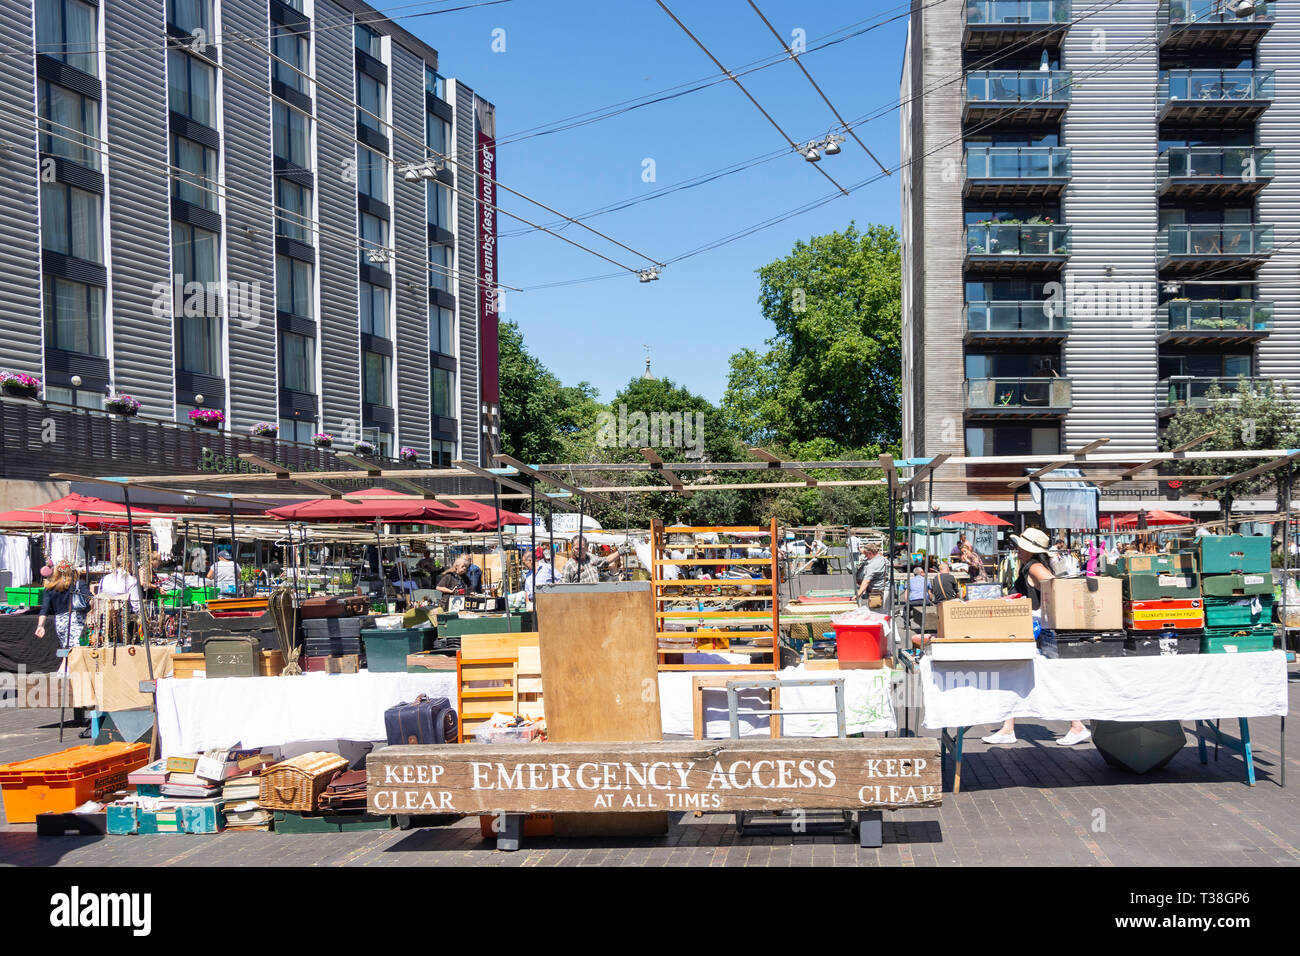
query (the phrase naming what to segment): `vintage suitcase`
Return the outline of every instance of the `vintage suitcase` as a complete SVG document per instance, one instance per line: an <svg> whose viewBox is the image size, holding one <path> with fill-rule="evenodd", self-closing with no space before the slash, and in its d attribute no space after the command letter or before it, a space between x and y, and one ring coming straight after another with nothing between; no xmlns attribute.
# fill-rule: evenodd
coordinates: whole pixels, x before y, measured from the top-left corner
<svg viewBox="0 0 1300 956"><path fill-rule="evenodd" d="M315 811L318 807L320 797L338 770L346 769L348 761L339 755L326 752L310 752L275 764L265 770L259 779L260 791L258 804L265 809L280 810Z"/></svg>
<svg viewBox="0 0 1300 956"><path fill-rule="evenodd" d="M365 810L367 800L367 772L363 770L343 770L338 772L321 796L320 803L322 810Z"/></svg>
<svg viewBox="0 0 1300 956"><path fill-rule="evenodd" d="M1124 656L1163 656L1197 654L1201 652L1203 639L1201 631L1129 631L1124 644Z"/></svg>
<svg viewBox="0 0 1300 956"><path fill-rule="evenodd" d="M1268 574L1270 570L1271 554L1271 538L1263 535L1238 535L1209 535L1199 538L1201 570L1205 574L1234 574L1239 573Z"/></svg>
<svg viewBox="0 0 1300 956"><path fill-rule="evenodd" d="M365 614L354 616L304 619L302 623L304 634L308 641L320 638L330 639L347 638L359 639L362 627L373 627L373 616Z"/></svg>
<svg viewBox="0 0 1300 956"><path fill-rule="evenodd" d="M341 598L330 596L306 598L298 606L299 617L305 622L312 619L333 618L342 617L345 613L345 605Z"/></svg>
<svg viewBox="0 0 1300 956"><path fill-rule="evenodd" d="M421 694L413 703L401 703L387 710L384 717L388 745L423 744L443 744L455 742L458 736L458 715L446 697L431 698Z"/></svg>
<svg viewBox="0 0 1300 956"><path fill-rule="evenodd" d="M1272 575L1268 573L1251 574L1236 574L1208 575L1202 578L1202 592L1206 598L1225 598L1273 595Z"/></svg>
<svg viewBox="0 0 1300 956"><path fill-rule="evenodd" d="M261 674L260 641L256 636L227 635L219 637L210 637L204 645L206 679L238 677L255 677Z"/></svg>
<svg viewBox="0 0 1300 956"><path fill-rule="evenodd" d="M359 655L362 651L362 640L358 637L319 638L309 637L305 640L303 647L304 654L308 656L327 656L345 654Z"/></svg>
<svg viewBox="0 0 1300 956"><path fill-rule="evenodd" d="M1165 600L1127 602L1125 609L1125 626L1127 630L1150 631L1179 630L1201 630L1205 624L1203 601L1199 599L1169 599Z"/></svg>

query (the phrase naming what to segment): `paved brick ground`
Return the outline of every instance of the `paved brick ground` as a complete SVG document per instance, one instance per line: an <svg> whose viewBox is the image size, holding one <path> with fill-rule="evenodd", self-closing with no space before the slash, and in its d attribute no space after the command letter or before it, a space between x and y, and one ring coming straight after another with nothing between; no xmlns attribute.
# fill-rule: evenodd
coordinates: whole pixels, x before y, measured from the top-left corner
<svg viewBox="0 0 1300 956"><path fill-rule="evenodd" d="M443 828L321 835L227 833L210 836L168 835L99 838L35 836L34 826L0 823L0 865L132 866L391 866L468 865L519 867L546 866L959 866L1000 865L1127 866L1246 866L1300 864L1300 760L1288 755L1289 787L1281 788L1280 720L1271 718L1252 721L1258 783L1253 789L1244 785L1241 760L1227 750L1203 767L1192 742L1163 770L1139 777L1109 768L1091 745L1063 749L1052 742L1065 725L1020 724L1021 741L1012 747L988 748L978 740L982 727L968 731L962 794L946 794L943 807L886 814L883 848L862 851L848 834L737 836L729 815L672 815L669 833L657 838L531 839L519 853L499 853L481 837L476 818ZM56 716L50 711L0 710L0 762L40 755L58 748ZM1291 668L1291 700L1300 694L1300 669ZM1292 740L1291 754L1300 753L1300 740Z"/></svg>

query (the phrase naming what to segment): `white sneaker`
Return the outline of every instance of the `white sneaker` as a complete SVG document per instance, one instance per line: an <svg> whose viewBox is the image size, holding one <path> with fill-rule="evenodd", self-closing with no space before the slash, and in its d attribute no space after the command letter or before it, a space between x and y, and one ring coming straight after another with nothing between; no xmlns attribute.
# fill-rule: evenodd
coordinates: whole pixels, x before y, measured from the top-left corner
<svg viewBox="0 0 1300 956"><path fill-rule="evenodd" d="M1057 740L1058 745L1065 746L1072 746L1087 740L1091 737L1090 731L1086 729L1079 731L1072 731Z"/></svg>
<svg viewBox="0 0 1300 956"><path fill-rule="evenodd" d="M982 742L993 745L1013 744L1018 740L1014 734L1008 734L994 733L981 738Z"/></svg>

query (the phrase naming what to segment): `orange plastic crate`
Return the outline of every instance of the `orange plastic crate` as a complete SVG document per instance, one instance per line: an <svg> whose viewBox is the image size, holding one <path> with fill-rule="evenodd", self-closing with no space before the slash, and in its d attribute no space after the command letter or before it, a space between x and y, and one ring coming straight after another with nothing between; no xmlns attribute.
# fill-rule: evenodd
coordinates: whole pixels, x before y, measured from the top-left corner
<svg viewBox="0 0 1300 956"><path fill-rule="evenodd" d="M37 758L0 765L0 794L3 798L6 822L11 823L34 823L38 812L68 812L90 800L96 800L127 787L126 774L147 765L149 757L149 744L120 742L101 745L83 745Z"/></svg>

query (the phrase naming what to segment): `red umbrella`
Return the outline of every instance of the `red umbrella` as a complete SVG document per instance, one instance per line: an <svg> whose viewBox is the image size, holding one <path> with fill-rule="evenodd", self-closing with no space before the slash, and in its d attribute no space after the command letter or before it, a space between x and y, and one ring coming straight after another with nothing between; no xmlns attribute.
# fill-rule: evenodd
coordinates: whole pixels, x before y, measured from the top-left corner
<svg viewBox="0 0 1300 956"><path fill-rule="evenodd" d="M347 497L361 500L354 501L326 498L293 503L268 510L267 515L287 520L316 521L343 521L364 522L378 520L397 522L421 522L442 524L444 520L460 521L461 516L457 511L432 500L383 488L375 487L355 493L349 493Z"/></svg>
<svg viewBox="0 0 1300 956"><path fill-rule="evenodd" d="M997 526L1012 526L1011 522L1004 520L982 510L969 510L945 516L941 516L941 520L963 524Z"/></svg>
<svg viewBox="0 0 1300 956"><path fill-rule="evenodd" d="M125 504L73 493L44 505L0 513L0 525L26 524L48 526L59 526L79 523L82 528L92 530L127 528ZM133 506L131 512L132 522L143 522L164 516L158 513Z"/></svg>
<svg viewBox="0 0 1300 956"><path fill-rule="evenodd" d="M1194 524L1193 518L1157 509L1144 512L1147 528L1162 526ZM1111 529L1128 528L1137 528L1139 521L1139 516L1136 512L1117 517L1111 516Z"/></svg>
<svg viewBox="0 0 1300 956"><path fill-rule="evenodd" d="M456 509L465 511L465 515L458 515L446 520L439 520L434 523L441 526L465 530L478 531L496 530L499 525L529 525L533 522L523 515L502 508L499 512L491 506L471 500L463 499L447 503L454 504Z"/></svg>

